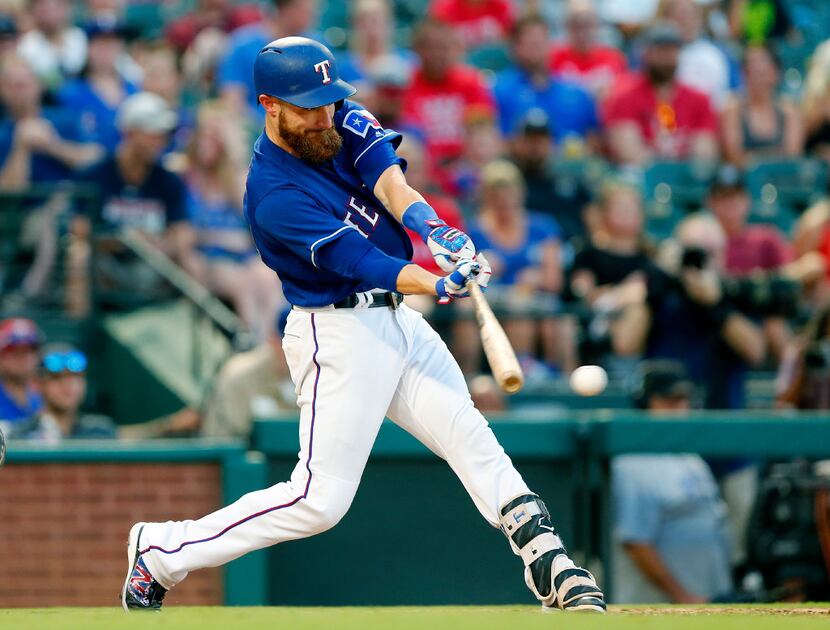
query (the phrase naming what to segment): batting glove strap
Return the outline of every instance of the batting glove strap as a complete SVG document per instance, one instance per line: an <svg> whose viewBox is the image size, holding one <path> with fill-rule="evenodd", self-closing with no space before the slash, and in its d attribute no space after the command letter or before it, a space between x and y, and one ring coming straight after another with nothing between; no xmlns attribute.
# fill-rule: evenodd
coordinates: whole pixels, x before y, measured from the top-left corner
<svg viewBox="0 0 830 630"><path fill-rule="evenodd" d="M479 273L481 268L480 263L471 259L459 261L454 271L447 276L439 279L436 283L436 292L439 298L461 298L470 296L466 284L468 279L476 277Z"/></svg>
<svg viewBox="0 0 830 630"><path fill-rule="evenodd" d="M403 213L401 219L404 226L419 234L424 242L426 243L431 232L439 225L446 225L445 222L439 219L434 209L428 203L421 201L415 201L406 208Z"/></svg>

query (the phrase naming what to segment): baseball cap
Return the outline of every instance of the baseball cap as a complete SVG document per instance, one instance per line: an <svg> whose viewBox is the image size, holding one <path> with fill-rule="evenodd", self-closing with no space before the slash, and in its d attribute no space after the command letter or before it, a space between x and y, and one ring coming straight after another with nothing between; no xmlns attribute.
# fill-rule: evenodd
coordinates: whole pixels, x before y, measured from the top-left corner
<svg viewBox="0 0 830 630"><path fill-rule="evenodd" d="M519 133L527 135L551 135L551 128L549 118L546 112L542 108L535 107L528 110L519 122L518 129Z"/></svg>
<svg viewBox="0 0 830 630"><path fill-rule="evenodd" d="M67 344L49 344L41 350L40 369L42 373L51 374L61 374L67 372L77 374L81 374L86 371L88 363L86 355L75 347Z"/></svg>
<svg viewBox="0 0 830 630"><path fill-rule="evenodd" d="M32 347L39 347L43 342L43 336L40 330L32 320L24 318L9 318L0 322L0 351L13 347L27 346Z"/></svg>
<svg viewBox="0 0 830 630"><path fill-rule="evenodd" d="M675 24L665 21L657 21L645 33L643 39L643 43L647 46L672 45L677 46L683 46L683 40L679 29Z"/></svg>
<svg viewBox="0 0 830 630"><path fill-rule="evenodd" d="M166 102L161 96L150 92L142 92L131 96L124 101L117 112L117 125L120 130L138 130L153 133L166 133L171 131L175 128L178 118L177 114Z"/></svg>
<svg viewBox="0 0 830 630"><path fill-rule="evenodd" d="M745 190L745 185L741 171L736 167L730 164L724 164L718 168L710 184L709 193L711 195L723 194L728 192L741 191Z"/></svg>
<svg viewBox="0 0 830 630"><path fill-rule="evenodd" d="M644 361L640 367L641 381L637 396L644 408L652 396L659 396L665 398L690 398L694 390L694 386L688 378L684 366L679 361L663 360Z"/></svg>

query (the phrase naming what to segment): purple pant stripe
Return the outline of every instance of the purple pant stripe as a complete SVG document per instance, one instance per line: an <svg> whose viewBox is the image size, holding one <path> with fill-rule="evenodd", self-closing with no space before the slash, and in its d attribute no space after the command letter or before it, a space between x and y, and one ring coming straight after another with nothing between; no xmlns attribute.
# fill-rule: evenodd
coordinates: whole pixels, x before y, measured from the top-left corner
<svg viewBox="0 0 830 630"><path fill-rule="evenodd" d="M307 482L303 494L286 503L266 509L246 517L226 527L216 534L204 539L184 542L174 549L166 549L153 545L139 552L139 556L150 551L157 551L167 554L172 554L180 551L186 546L215 540L234 528L251 520L274 511L289 507L306 498L309 492L312 478L310 463L312 458L314 430L315 425L317 392L321 369L317 359L319 348L316 329L315 314L311 313L311 319L315 349L312 359L317 371L313 388L312 407L312 413L309 442L309 453L306 464L308 475Z"/></svg>

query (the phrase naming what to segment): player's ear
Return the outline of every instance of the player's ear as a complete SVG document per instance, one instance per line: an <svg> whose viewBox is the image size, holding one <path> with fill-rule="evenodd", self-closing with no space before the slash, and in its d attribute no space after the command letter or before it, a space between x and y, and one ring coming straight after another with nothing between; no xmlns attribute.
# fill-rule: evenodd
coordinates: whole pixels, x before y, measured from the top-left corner
<svg viewBox="0 0 830 630"><path fill-rule="evenodd" d="M260 105L265 109L266 113L272 116L278 114L279 110L279 99L265 94L261 94L258 98Z"/></svg>

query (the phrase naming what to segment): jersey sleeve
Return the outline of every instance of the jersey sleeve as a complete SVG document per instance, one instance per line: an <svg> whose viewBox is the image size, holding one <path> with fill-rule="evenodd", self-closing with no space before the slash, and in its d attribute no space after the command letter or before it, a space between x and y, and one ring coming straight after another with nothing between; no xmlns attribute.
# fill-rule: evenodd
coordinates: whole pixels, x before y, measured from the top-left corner
<svg viewBox="0 0 830 630"><path fill-rule="evenodd" d="M381 174L390 166L398 163L404 170L407 163L395 153L402 139L402 135L390 129L384 129L373 115L356 103L346 101L335 117L335 124L344 141L344 148L362 181L373 192L376 183Z"/></svg>

